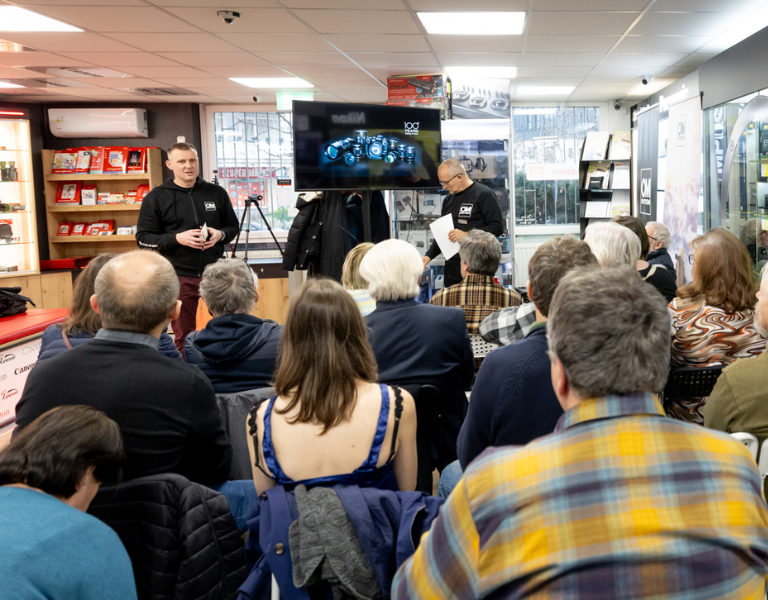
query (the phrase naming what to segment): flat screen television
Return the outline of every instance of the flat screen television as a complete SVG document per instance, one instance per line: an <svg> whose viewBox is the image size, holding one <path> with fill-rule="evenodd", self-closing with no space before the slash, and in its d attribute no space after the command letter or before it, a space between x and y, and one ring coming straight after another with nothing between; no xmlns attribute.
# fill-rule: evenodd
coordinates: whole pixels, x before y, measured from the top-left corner
<svg viewBox="0 0 768 600"><path fill-rule="evenodd" d="M419 189L441 188L437 173L441 160L441 128L440 111L436 109L384 106L376 105L299 101L293 101L294 178L296 191Z"/></svg>

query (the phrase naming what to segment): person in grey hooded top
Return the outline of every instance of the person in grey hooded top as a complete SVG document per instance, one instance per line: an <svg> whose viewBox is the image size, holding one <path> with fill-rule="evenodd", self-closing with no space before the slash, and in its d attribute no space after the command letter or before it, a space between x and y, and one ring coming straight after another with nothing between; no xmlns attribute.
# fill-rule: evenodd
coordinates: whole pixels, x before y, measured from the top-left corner
<svg viewBox="0 0 768 600"><path fill-rule="evenodd" d="M231 393L272 386L278 350L283 328L273 321L260 319L250 314L258 299L257 278L248 265L239 259L220 259L204 269L200 290L201 296L213 317L203 330L190 333L185 340L184 352L186 361L198 367L209 379L216 393Z"/></svg>

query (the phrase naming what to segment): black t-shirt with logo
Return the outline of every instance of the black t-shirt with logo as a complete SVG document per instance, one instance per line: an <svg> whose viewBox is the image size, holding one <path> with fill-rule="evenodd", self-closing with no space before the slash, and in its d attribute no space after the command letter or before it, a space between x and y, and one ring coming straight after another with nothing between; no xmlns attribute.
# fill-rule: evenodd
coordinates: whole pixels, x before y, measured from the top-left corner
<svg viewBox="0 0 768 600"><path fill-rule="evenodd" d="M490 233L498 237L504 232L504 226L500 207L494 193L485 185L475 182L463 191L449 195L444 199L441 216L452 214L455 228L467 232L473 229L479 229ZM458 253L445 262L445 287L461 282L460 265L460 259ZM426 254L431 260L441 253L438 243L433 241Z"/></svg>

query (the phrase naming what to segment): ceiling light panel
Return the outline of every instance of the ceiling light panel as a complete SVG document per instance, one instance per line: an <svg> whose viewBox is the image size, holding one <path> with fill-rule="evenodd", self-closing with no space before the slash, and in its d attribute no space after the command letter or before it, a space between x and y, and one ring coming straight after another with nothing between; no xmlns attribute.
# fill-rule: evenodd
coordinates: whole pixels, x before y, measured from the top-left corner
<svg viewBox="0 0 768 600"><path fill-rule="evenodd" d="M80 29L56 20L19 7L9 6L2 6L0 9L0 31L7 32L81 32L83 31Z"/></svg>
<svg viewBox="0 0 768 600"><path fill-rule="evenodd" d="M525 22L525 13L508 11L502 12L416 12L428 34L445 35L519 35L523 33Z"/></svg>
<svg viewBox="0 0 768 600"><path fill-rule="evenodd" d="M233 81L242 85L255 89L285 89L308 88L314 87L310 82L297 78L229 78Z"/></svg>

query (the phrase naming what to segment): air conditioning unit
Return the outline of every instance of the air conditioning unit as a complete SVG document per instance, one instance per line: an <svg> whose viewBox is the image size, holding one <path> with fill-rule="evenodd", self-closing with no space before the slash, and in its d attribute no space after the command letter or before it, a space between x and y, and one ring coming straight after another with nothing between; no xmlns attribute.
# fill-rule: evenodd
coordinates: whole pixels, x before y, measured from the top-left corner
<svg viewBox="0 0 768 600"><path fill-rule="evenodd" d="M50 130L53 135L60 138L148 138L147 113L145 109L123 108L84 108L80 109L64 108L50 108L48 112Z"/></svg>

